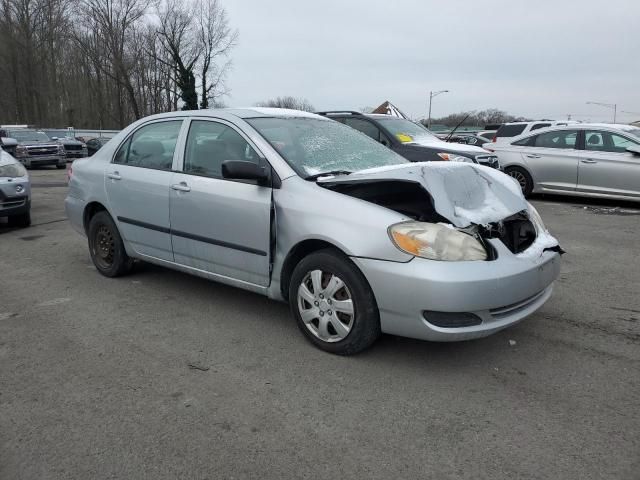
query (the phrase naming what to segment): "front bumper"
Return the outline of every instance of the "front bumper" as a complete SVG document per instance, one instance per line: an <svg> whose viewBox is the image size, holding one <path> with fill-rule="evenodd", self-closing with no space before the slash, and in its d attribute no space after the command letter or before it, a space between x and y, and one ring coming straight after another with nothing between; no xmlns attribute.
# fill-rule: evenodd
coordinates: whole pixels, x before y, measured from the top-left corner
<svg viewBox="0 0 640 480"><path fill-rule="evenodd" d="M88 156L88 153L86 149L82 149L84 150L67 150L66 153L66 161L71 161L75 159L84 158Z"/></svg>
<svg viewBox="0 0 640 480"><path fill-rule="evenodd" d="M29 168L35 166L58 165L66 165L66 157L59 155L54 156L37 156L23 157L17 158L25 167Z"/></svg>
<svg viewBox="0 0 640 480"><path fill-rule="evenodd" d="M30 185L28 177L20 178L0 178L0 217L5 217L27 213L30 209Z"/></svg>
<svg viewBox="0 0 640 480"><path fill-rule="evenodd" d="M400 263L360 258L352 258L367 278L373 291L379 308L382 331L386 333L425 340L442 341L456 341L484 337L519 322L539 309L551 296L554 281L559 275L561 262L559 253L547 250L538 258L519 257L511 253L501 242L490 240L498 253L498 259L491 261L459 262L432 261L415 257L408 263ZM428 322L423 315L424 311L472 314L482 320L478 325L455 327L440 327Z"/></svg>

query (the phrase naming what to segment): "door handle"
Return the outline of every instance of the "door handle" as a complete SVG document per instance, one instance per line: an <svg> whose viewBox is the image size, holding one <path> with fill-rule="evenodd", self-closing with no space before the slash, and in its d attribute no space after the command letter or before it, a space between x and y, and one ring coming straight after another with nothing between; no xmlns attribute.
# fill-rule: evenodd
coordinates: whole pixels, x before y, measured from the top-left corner
<svg viewBox="0 0 640 480"><path fill-rule="evenodd" d="M589 164L593 164L597 163L597 160L591 159L583 159L582 158L581 163Z"/></svg>
<svg viewBox="0 0 640 480"><path fill-rule="evenodd" d="M542 158L538 155L534 154L527 154L526 157L529 158L537 159Z"/></svg>
<svg viewBox="0 0 640 480"><path fill-rule="evenodd" d="M175 184L171 185L171 188L176 191L187 192L191 191L191 187L186 184L186 182L180 182L179 184Z"/></svg>
<svg viewBox="0 0 640 480"><path fill-rule="evenodd" d="M114 171L114 172L107 174L107 177L113 180L121 180L122 177L121 176L118 171Z"/></svg>

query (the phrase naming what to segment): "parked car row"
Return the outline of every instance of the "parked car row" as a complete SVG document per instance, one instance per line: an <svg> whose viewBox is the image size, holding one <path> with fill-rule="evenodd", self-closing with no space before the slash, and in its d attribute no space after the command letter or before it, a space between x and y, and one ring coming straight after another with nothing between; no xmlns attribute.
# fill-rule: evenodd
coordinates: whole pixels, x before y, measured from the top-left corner
<svg viewBox="0 0 640 480"><path fill-rule="evenodd" d="M97 270L108 278L130 273L135 259L142 260L232 285L288 302L298 326L308 340L325 351L340 354L354 354L372 345L382 332L428 340L455 341L485 336L514 324L537 310L549 299L560 268L561 249L533 207L525 200L517 183L498 170L480 165L487 152L470 146L443 143L420 126L395 117L336 112L317 115L292 110L255 108L174 112L141 119L118 134L91 159L75 160L65 208L72 227L88 238L89 253Z"/></svg>
<svg viewBox="0 0 640 480"><path fill-rule="evenodd" d="M16 158L27 168L39 166L53 165L59 168L65 168L67 162L93 155L97 151L110 139L106 138L74 138L68 135L66 131L43 130L21 127L5 127L0 129L0 145L2 149Z"/></svg>
<svg viewBox="0 0 640 480"><path fill-rule="evenodd" d="M506 173L517 180L526 196L535 193L549 193L640 201L640 128L628 125L602 124L571 124L559 125L529 132L506 141L486 144L485 147L497 154Z"/></svg>

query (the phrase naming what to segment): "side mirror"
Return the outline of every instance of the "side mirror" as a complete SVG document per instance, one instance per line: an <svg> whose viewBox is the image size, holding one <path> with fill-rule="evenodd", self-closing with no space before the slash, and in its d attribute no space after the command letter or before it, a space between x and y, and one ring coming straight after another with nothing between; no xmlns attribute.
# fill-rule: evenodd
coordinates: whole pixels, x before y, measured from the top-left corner
<svg viewBox="0 0 640 480"><path fill-rule="evenodd" d="M262 185L268 181L269 177L267 170L263 167L261 167L252 162L245 161L227 160L222 163L222 175L225 179L248 180L255 180Z"/></svg>
<svg viewBox="0 0 640 480"><path fill-rule="evenodd" d="M640 155L640 145L634 145L627 147L627 151L636 155Z"/></svg>

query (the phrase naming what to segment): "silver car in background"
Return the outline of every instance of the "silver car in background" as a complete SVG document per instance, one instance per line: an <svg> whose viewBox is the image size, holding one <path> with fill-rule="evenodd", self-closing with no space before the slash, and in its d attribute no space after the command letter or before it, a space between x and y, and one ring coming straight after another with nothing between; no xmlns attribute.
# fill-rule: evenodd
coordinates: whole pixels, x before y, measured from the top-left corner
<svg viewBox="0 0 640 480"><path fill-rule="evenodd" d="M9 226L22 227L28 227L31 223L30 211L31 205L31 185L28 173L24 166L9 154L0 149L0 217L4 217L8 219Z"/></svg>
<svg viewBox="0 0 640 480"><path fill-rule="evenodd" d="M517 180L526 196L532 193L550 193L640 201L640 128L629 125L603 124L575 124L571 125L547 128L517 137L509 142L485 145L484 147L496 153L505 172Z"/></svg>
<svg viewBox="0 0 640 480"><path fill-rule="evenodd" d="M518 322L541 307L549 298L560 267L560 247L544 226L535 209L525 201L517 184L497 170L475 164L447 162L412 163L356 130L321 116L290 110L252 108L168 113L145 118L123 130L90 159L76 159L65 206L72 227L87 237L91 257L99 273L112 278L129 272L136 258L287 301L301 331L317 347L336 354L353 354L370 346L382 332L426 340L453 341L483 337Z"/></svg>

